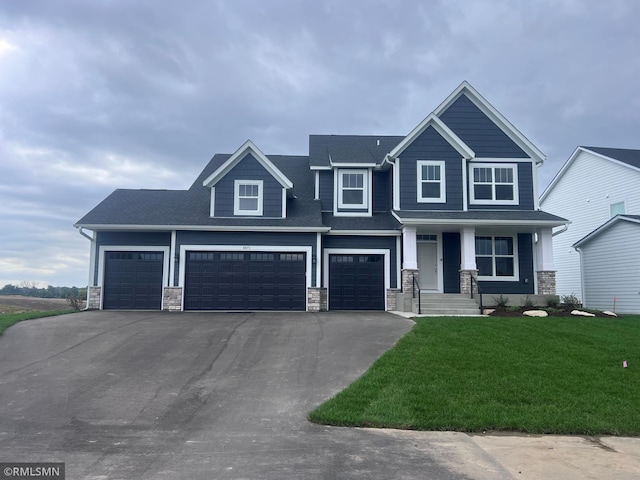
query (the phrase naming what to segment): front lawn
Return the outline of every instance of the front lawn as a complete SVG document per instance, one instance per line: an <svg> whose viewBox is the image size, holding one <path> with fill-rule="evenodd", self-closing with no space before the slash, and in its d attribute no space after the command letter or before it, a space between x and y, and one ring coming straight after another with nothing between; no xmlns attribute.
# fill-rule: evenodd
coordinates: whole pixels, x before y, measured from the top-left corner
<svg viewBox="0 0 640 480"><path fill-rule="evenodd" d="M0 336L9 327L21 321L64 314L74 313L76 310L57 310L55 311L36 311L16 313L8 313L0 314Z"/></svg>
<svg viewBox="0 0 640 480"><path fill-rule="evenodd" d="M443 317L418 319L414 328L386 353L357 381L309 414L310 421L331 425L476 432L485 431L517 431L530 433L640 435L640 316L628 316L624 318L481 318ZM622 368L625 360L629 368Z"/></svg>

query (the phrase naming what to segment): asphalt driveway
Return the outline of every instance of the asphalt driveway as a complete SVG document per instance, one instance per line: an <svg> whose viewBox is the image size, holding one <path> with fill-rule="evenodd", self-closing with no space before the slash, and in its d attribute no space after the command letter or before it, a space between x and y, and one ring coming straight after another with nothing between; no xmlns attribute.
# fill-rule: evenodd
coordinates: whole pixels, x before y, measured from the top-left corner
<svg viewBox="0 0 640 480"><path fill-rule="evenodd" d="M264 479L371 478L504 479L513 477L467 435L455 433L423 433L323 427L307 422L306 413L353 381L413 325L410 321L385 313L218 313L86 312L19 323L0 336L0 462L55 461L66 463L67 479Z"/></svg>

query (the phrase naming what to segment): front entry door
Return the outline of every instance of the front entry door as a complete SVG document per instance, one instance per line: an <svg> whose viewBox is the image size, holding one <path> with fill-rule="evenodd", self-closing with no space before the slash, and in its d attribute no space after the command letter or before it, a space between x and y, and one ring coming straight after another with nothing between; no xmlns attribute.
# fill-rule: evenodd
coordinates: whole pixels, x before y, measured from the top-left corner
<svg viewBox="0 0 640 480"><path fill-rule="evenodd" d="M418 243L417 246L419 275L419 284L421 289L426 290L438 290L438 273L437 250L437 243Z"/></svg>

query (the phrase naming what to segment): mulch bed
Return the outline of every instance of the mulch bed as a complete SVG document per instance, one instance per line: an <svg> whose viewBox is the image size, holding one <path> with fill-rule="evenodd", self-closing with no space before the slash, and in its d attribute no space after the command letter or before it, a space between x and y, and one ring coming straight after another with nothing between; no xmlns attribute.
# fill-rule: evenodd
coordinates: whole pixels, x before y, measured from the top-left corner
<svg viewBox="0 0 640 480"><path fill-rule="evenodd" d="M522 317L524 311L533 310L546 310L549 316L558 317L562 317L583 318L580 316L570 314L574 310L579 310L594 313L596 317L609 318L616 318L609 315L606 315L599 311L583 309L574 306L560 305L554 308L544 307L484 307L489 310L495 309L495 311L489 314L490 316L505 317Z"/></svg>

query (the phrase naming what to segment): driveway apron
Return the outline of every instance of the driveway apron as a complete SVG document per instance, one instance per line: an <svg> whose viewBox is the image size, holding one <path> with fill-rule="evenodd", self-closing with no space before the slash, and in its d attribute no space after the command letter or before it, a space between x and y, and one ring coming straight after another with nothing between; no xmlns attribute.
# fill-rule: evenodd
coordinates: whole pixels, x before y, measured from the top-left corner
<svg viewBox="0 0 640 480"><path fill-rule="evenodd" d="M377 478L500 479L513 478L465 434L403 432L391 430L335 428L308 423L306 413L351 383L413 326L411 321L385 313L214 313L102 312L83 313L23 322L8 329L0 339L0 462L65 462L68 479L256 479Z"/></svg>

